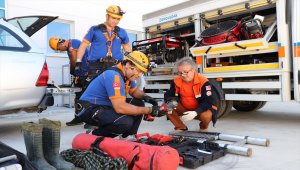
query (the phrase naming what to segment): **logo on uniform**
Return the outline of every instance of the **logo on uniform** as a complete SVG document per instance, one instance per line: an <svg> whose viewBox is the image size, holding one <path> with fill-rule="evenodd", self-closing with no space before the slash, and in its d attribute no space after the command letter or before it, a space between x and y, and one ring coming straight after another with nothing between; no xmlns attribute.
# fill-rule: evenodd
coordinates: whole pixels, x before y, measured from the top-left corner
<svg viewBox="0 0 300 170"><path fill-rule="evenodd" d="M207 91L210 90L211 90L211 86L209 85L205 86L205 87Z"/></svg>
<svg viewBox="0 0 300 170"><path fill-rule="evenodd" d="M113 82L113 88L120 88L121 87L121 83L117 82Z"/></svg>
<svg viewBox="0 0 300 170"><path fill-rule="evenodd" d="M211 91L207 91L206 94L207 96L211 96L212 94L212 92Z"/></svg>

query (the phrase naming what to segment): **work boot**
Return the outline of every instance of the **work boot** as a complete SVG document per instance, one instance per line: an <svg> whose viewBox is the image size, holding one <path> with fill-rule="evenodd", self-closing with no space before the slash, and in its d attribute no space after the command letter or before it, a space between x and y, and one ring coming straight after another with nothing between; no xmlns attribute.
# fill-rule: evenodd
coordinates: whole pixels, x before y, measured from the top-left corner
<svg viewBox="0 0 300 170"><path fill-rule="evenodd" d="M86 122L84 125L84 129L91 129L91 130L99 128L96 126L87 124Z"/></svg>
<svg viewBox="0 0 300 170"><path fill-rule="evenodd" d="M201 129L200 127L199 132L204 132L202 133L208 132L208 128L206 129Z"/></svg>
<svg viewBox="0 0 300 170"><path fill-rule="evenodd" d="M23 133L24 137L25 144L27 152L27 156L30 162L39 170L56 170L56 168L52 166L45 160L43 152L42 134L43 126L35 123L30 122L32 123L23 123L22 128Z"/></svg>
<svg viewBox="0 0 300 170"><path fill-rule="evenodd" d="M39 123L43 126L43 148L45 159L53 166L59 170L71 170L75 169L75 166L71 163L66 161L59 155L60 145L60 136L61 122L59 121L53 121L46 119L39 119Z"/></svg>
<svg viewBox="0 0 300 170"><path fill-rule="evenodd" d="M79 117L77 116L75 116L74 119L68 122L66 122L66 125L69 126L73 126L83 124L83 123Z"/></svg>

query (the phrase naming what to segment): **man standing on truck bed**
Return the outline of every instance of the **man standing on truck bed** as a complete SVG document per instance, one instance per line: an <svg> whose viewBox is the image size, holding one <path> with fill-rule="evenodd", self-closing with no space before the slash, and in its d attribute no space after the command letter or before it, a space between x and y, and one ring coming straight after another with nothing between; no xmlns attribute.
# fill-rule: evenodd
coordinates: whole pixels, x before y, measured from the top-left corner
<svg viewBox="0 0 300 170"><path fill-rule="evenodd" d="M78 101L80 97L86 88L86 81L88 69L87 57L88 55L88 49L85 49L84 56L83 54L81 65L81 70L75 70L75 66L77 54L77 51L81 43L81 41L76 39L70 39L64 40L57 36L49 38L49 45L53 50L58 51L67 51L67 55L69 56L70 64L70 74L74 76L75 77L73 81L74 86L83 89L79 92L76 92L75 95L76 95L74 100L75 108L75 115L74 119L69 122L66 123L67 126L71 126L75 125L82 124L82 122L76 115L80 110L77 106Z"/></svg>
<svg viewBox="0 0 300 170"><path fill-rule="evenodd" d="M167 114L168 119L172 122L175 127L175 131L184 131L188 130L187 126L182 121L190 121L196 117L200 122L200 131L207 131L210 121L213 121L214 125L216 121L216 108L213 104L212 89L211 85L207 78L197 73L197 68L195 62L189 57L184 57L177 62L178 76L174 78L170 85L170 89L166 92L164 98L166 103L171 100L177 99L179 103L176 108L172 110L172 114ZM181 117L182 120L180 120L180 115Z"/></svg>
<svg viewBox="0 0 300 170"><path fill-rule="evenodd" d="M84 56L84 52L87 47L90 46L90 50L88 59L89 65L89 76L92 80L95 77L100 74L108 68L122 61L123 59L123 55L121 50L121 46L125 52L131 52L130 44L129 42L129 38L125 29L121 28L117 26L122 18L124 13L119 6L111 5L106 10L106 20L104 23L94 26L89 29L82 42L77 53L76 68L74 69L79 70L81 66L82 58Z"/></svg>

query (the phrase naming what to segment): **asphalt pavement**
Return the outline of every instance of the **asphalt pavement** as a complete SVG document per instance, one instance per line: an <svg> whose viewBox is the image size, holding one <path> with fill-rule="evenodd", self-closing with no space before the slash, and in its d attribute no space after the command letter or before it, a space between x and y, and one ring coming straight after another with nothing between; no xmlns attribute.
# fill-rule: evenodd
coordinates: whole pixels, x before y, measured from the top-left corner
<svg viewBox="0 0 300 170"><path fill-rule="evenodd" d="M230 154L197 168L203 170L291 170L300 170L300 103L292 102L283 103L277 102L269 102L261 110L248 113L244 113L233 110L229 116L218 120L216 127L209 126L209 132L218 132L222 133L270 139L270 147L250 145L246 144L245 147L250 147L253 151L252 156L248 157ZM62 107L51 107L42 113L27 113L23 112L6 115L0 115L0 140L15 149L26 154L26 150L22 133L20 127L20 123L30 121L37 122L39 118L47 118L53 120L59 120L62 122L61 141L61 151L70 148L73 137L80 133L85 131L82 125L67 127L65 123L73 118L74 109ZM167 121L165 117L156 118L154 122L142 122L138 133L148 132L151 134L161 134L166 135L174 129L170 121ZM199 126L197 121L194 120L187 123L189 130L198 130ZM187 168L179 167L178 169L183 170Z"/></svg>

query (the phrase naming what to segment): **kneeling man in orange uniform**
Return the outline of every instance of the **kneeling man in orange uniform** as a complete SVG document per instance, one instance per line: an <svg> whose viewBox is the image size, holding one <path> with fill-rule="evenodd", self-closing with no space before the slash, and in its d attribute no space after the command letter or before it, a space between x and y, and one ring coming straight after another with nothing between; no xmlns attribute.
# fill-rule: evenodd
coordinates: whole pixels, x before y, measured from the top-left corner
<svg viewBox="0 0 300 170"><path fill-rule="evenodd" d="M213 104L212 90L212 86L207 78L197 73L197 67L194 61L189 57L184 57L177 62L178 76L174 78L170 85L170 89L166 92L164 98L166 103L174 99L178 101L177 107L172 110L171 114L167 115L169 120L173 123L176 132L189 130L188 129L184 122L189 121L195 118L200 121L200 131L207 131L210 122L213 121L213 124L215 124L217 116L216 108Z"/></svg>

